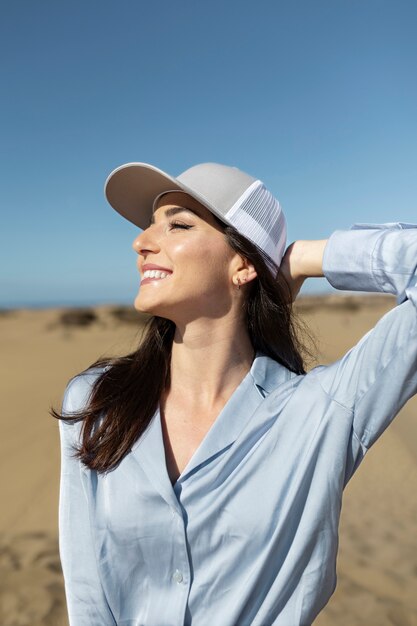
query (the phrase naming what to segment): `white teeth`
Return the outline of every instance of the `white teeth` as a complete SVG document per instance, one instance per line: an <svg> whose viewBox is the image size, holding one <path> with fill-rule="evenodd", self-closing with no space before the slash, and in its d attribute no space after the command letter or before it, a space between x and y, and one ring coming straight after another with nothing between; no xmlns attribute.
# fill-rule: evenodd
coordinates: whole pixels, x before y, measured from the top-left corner
<svg viewBox="0 0 417 626"><path fill-rule="evenodd" d="M165 272L158 270L146 270L143 275L143 279L148 278L153 278L162 279L168 276L169 274Z"/></svg>

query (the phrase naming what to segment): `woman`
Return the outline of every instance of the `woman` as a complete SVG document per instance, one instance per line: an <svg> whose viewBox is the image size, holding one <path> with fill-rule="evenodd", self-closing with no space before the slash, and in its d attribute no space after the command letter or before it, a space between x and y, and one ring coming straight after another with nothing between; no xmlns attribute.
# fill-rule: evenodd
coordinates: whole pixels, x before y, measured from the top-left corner
<svg viewBox="0 0 417 626"><path fill-rule="evenodd" d="M335 231L327 240L295 242L285 249L286 223L280 205L260 181L233 167L210 163L196 165L175 178L150 165L141 163L120 166L107 180L106 196L113 207L143 230L133 242L142 283L134 307L152 316L137 351L117 359L101 359L67 383L59 422L62 450L60 505L60 550L71 626L172 626L194 624L198 626L293 626L311 624L335 590L339 519L343 490L368 450L408 399L417 392L417 225L399 223L370 225L358 224L346 231ZM342 358L331 365L305 371L291 306L305 278L324 275L335 288L396 293L398 304Z"/></svg>

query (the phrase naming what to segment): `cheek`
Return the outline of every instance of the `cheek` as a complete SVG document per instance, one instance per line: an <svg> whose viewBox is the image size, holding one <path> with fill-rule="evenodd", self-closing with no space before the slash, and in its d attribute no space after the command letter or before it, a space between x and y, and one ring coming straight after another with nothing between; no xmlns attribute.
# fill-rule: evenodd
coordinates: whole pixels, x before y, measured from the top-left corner
<svg viewBox="0 0 417 626"><path fill-rule="evenodd" d="M193 241L176 245L173 251L173 258L175 266L180 270L182 279L188 283L198 283L202 286L207 285L219 287L228 283L228 263L230 259L230 252L225 247L223 242L216 239L210 240L207 238L197 238Z"/></svg>
<svg viewBox="0 0 417 626"><path fill-rule="evenodd" d="M215 292L219 298L228 293L230 287L229 282L230 282L228 266L228 260L221 255L221 251L220 249L216 255L215 250L210 249L205 256L204 262L202 265L202 271L204 275L204 279L202 282L202 286L206 292L212 294Z"/></svg>

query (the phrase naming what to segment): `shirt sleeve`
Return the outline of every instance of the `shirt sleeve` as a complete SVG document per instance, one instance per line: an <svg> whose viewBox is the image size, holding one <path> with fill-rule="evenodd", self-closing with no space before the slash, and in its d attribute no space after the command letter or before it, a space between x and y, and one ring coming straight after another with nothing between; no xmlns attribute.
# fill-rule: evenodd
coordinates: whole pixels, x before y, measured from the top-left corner
<svg viewBox="0 0 417 626"><path fill-rule="evenodd" d="M346 290L389 293L396 296L397 306L386 313L368 333L340 359L329 365L316 368L320 384L333 399L351 411L353 422L353 436L362 449L355 452L362 457L383 432L403 406L417 391L417 224L397 223L380 224L356 224L346 231L335 231L328 240L323 254L323 274L334 288Z"/></svg>
<svg viewBox="0 0 417 626"><path fill-rule="evenodd" d="M116 622L107 602L100 580L94 551L89 517L87 496L83 487L81 462L72 457L74 451L73 446L77 441L81 422L76 423L60 420L59 426L61 449L61 465L59 507L59 546L61 563L64 577L68 614L70 626L115 626ZM62 407L63 415L79 408L74 392L77 377L69 382L65 391Z"/></svg>

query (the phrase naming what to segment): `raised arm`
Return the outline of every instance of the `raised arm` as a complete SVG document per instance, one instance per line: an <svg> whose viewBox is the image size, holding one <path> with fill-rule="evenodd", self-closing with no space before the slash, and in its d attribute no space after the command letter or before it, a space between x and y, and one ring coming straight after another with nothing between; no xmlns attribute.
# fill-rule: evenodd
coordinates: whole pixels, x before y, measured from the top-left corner
<svg viewBox="0 0 417 626"><path fill-rule="evenodd" d="M353 433L362 448L362 455L375 442L409 398L417 393L417 225L398 222L385 224L355 224L350 230L333 232L325 245L322 256L322 273L335 288L346 290L389 293L397 297L397 306L382 317L375 326L351 349L339 360L327 366L319 366L311 372L328 395L351 411Z"/></svg>

